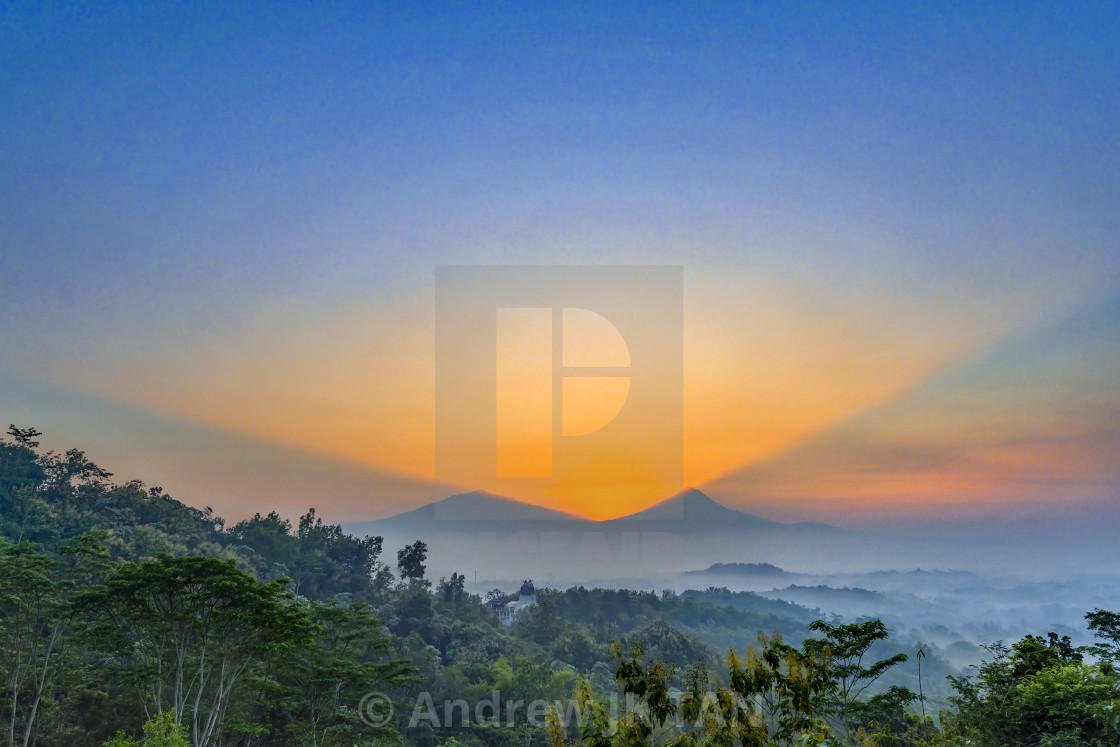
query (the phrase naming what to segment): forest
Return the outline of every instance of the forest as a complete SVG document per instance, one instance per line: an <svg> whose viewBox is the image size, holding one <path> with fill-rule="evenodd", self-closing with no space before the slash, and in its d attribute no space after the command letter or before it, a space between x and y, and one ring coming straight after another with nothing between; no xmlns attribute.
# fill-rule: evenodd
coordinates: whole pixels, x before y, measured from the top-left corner
<svg viewBox="0 0 1120 747"><path fill-rule="evenodd" d="M387 549L379 537L354 538L308 509L295 525L273 512L229 525L209 508L197 509L137 480L120 482L76 448L62 453L41 450L38 430L12 426L0 448L0 742L10 746L192 747L302 745L391 745L467 747L670 745L1113 745L1120 743L1120 613L1088 609L1084 619L1096 642L1082 647L1050 631L1024 630L1016 641L991 641L968 670L953 668L932 645L900 644L880 618L819 616L809 607L724 588L652 591L595 588L536 589L535 604L523 608L512 625L503 625L487 605L502 592L472 592L463 573L430 579L424 542Z"/></svg>

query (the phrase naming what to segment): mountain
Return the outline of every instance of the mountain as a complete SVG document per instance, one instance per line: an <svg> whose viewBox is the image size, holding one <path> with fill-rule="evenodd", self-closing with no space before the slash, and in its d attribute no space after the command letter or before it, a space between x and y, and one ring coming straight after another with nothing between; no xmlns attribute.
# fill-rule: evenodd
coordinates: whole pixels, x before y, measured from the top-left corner
<svg viewBox="0 0 1120 747"><path fill-rule="evenodd" d="M547 582L610 583L621 577L662 573L679 582L681 569L719 562L793 561L817 555L830 561L838 555L836 544L849 541L853 535L821 524L782 524L725 507L697 490L688 490L635 514L608 521L594 521L479 491L456 495L386 519L345 525L346 530L355 534L382 536L390 559L394 549L419 539L429 544L429 561L433 573L468 572L482 574L482 578L515 580L528 577Z"/></svg>
<svg viewBox="0 0 1120 747"><path fill-rule="evenodd" d="M654 530L688 534L713 532L720 533L768 532L787 533L792 530L797 532L812 531L834 533L839 531L828 525L808 522L790 523L777 522L729 508L716 501L698 489L688 489L668 499L637 513L602 523L602 528L622 531L645 530Z"/></svg>
<svg viewBox="0 0 1120 747"><path fill-rule="evenodd" d="M767 520L739 512L724 506L697 489L687 489L651 507L627 516L616 519L611 523L626 523L652 521L678 521L691 525L718 525L725 522L740 523L745 519L753 524L770 524Z"/></svg>
<svg viewBox="0 0 1120 747"><path fill-rule="evenodd" d="M482 491L475 491L453 495L411 511L394 516L381 522L384 525L422 521L568 521L582 522L586 520L571 514L553 510Z"/></svg>
<svg viewBox="0 0 1120 747"><path fill-rule="evenodd" d="M641 531L652 531L688 534L703 532L785 531L809 527L832 532L838 531L826 525L806 523L789 524L772 521L726 507L696 489L688 489L646 509L617 519L596 521L481 491L458 494L385 519L349 524L347 530L357 533L393 533L410 530L472 532L545 531L591 531L611 533Z"/></svg>
<svg viewBox="0 0 1120 747"><path fill-rule="evenodd" d="M570 530L577 527L592 527L595 523L576 516L481 491L474 491L455 495L385 519L349 524L346 529L356 534L375 534L392 535L412 533L420 537L433 533L453 532L457 533L496 532L503 534L519 531L556 531L560 526Z"/></svg>
<svg viewBox="0 0 1120 747"><path fill-rule="evenodd" d="M802 576L805 574L792 573L768 563L716 563L705 569L685 571L681 574L685 576L725 577L740 580L763 581L771 584Z"/></svg>

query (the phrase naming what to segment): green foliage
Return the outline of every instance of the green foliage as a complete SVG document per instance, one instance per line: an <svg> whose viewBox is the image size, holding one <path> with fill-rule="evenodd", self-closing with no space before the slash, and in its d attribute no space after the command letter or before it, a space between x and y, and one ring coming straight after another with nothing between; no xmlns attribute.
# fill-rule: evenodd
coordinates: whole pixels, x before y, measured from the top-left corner
<svg viewBox="0 0 1120 747"><path fill-rule="evenodd" d="M351 594L362 600L371 601L378 599L389 585L390 571L380 559L382 552L382 540L379 536L359 539L345 534L338 525L324 524L313 508L300 518L297 530L293 533L291 524L274 512L262 517L259 513L250 519L238 523L228 532L229 541L237 553L259 578L270 580L291 577L293 593L310 598L323 598L342 593Z"/></svg>
<svg viewBox="0 0 1120 747"><path fill-rule="evenodd" d="M632 648L637 645L642 645L650 657L670 664L678 669L697 664L707 667L712 667L718 662L719 656L715 649L704 642L694 635L673 627L662 620L658 620L641 627L622 637L622 643Z"/></svg>
<svg viewBox="0 0 1120 747"><path fill-rule="evenodd" d="M758 647L749 649L742 660L733 651L729 653L730 689L744 699L758 718L745 725L752 741L766 745L766 739L791 742L798 734L815 730L818 725L814 707L823 693L833 684L829 677L831 658L817 646L809 645L798 649L784 642L780 635L768 636L761 632L758 637Z"/></svg>
<svg viewBox="0 0 1120 747"><path fill-rule="evenodd" d="M980 664L975 678L954 678L956 714L947 719L958 731L982 744L1004 745L1023 744L1052 744L1115 745L1120 735L1113 709L1120 696L1120 682L1108 666L1087 666L1071 648L1058 645L1050 646L1040 638L1028 636L1009 648L999 643L986 647L992 658Z"/></svg>
<svg viewBox="0 0 1120 747"><path fill-rule="evenodd" d="M26 445L0 443L0 535L18 541L30 541L53 551L71 537L100 533L105 547L114 559L147 559L160 552L178 555L192 553L224 557L237 557L226 545L222 530L223 522L210 511L189 507L164 494L161 488L146 488L138 480L116 485L110 482L111 474L87 459L84 453L74 448L61 455L50 452L40 455Z"/></svg>
<svg viewBox="0 0 1120 747"><path fill-rule="evenodd" d="M413 584L423 580L426 570L425 562L427 558L427 545L423 542L418 540L412 544L405 547L398 551L398 570L402 579Z"/></svg>
<svg viewBox="0 0 1120 747"><path fill-rule="evenodd" d="M554 602L550 597L546 596L535 605L522 612L517 621L517 633L525 638L543 646L547 646L558 640L564 628L564 624L558 613Z"/></svg>
<svg viewBox="0 0 1120 747"><path fill-rule="evenodd" d="M88 638L103 652L115 654L114 670L138 693L142 710L159 714L169 710L189 720L195 747L218 743L231 694L252 662L284 655L293 644L310 636L310 623L304 610L293 604L281 581L261 582L236 568L232 562L200 557L173 558L164 554L154 561L122 564L99 586L82 594L77 602L92 620Z"/></svg>
<svg viewBox="0 0 1120 747"><path fill-rule="evenodd" d="M676 714L676 708L669 694L669 687L673 678L675 667L662 661L645 661L645 646L638 642L627 654L617 643L612 648L612 653L618 663L615 680L621 685L624 692L635 696L643 701L644 709L632 711L630 723L624 726L634 735L649 736L655 728L661 728L670 717Z"/></svg>
<svg viewBox="0 0 1120 747"><path fill-rule="evenodd" d="M398 584L383 557L380 537L353 538L308 510L295 525L274 512L227 526L208 509L194 509L136 481L120 484L79 450L38 453L38 430L12 426L0 448L0 719L9 745L85 747L139 745L170 747L404 744L413 747L521 747L525 745L673 745L677 747L748 745L1120 745L1120 686L1114 667L1120 656L1120 614L1097 608L1086 617L1099 642L1086 650L1099 662L1089 666L1068 638L1027 636L1009 648L995 643L974 677L953 679L955 711L932 717L905 684L923 685L903 665L908 654L890 641L880 620L814 622L803 607L719 588L679 593L598 589L536 590L536 605L522 610L515 625L504 628L457 572L433 585L426 578L427 545L416 541L397 553ZM463 723L409 725L408 717L421 690L436 703L459 701ZM524 723L529 701L556 703L544 728ZM521 701L518 723L492 704L493 724L476 721L497 693L504 709ZM927 687L944 661L919 654ZM577 723L560 717L574 698L582 717ZM733 647L757 632L757 644L738 656ZM371 693L385 694L379 705L360 706ZM726 667L719 666L718 649L731 650Z"/></svg>
<svg viewBox="0 0 1120 747"><path fill-rule="evenodd" d="M1112 663L1120 661L1120 613L1110 611L1097 608L1085 615L1088 626L1101 640L1089 648L1091 653L1104 661Z"/></svg>
<svg viewBox="0 0 1120 747"><path fill-rule="evenodd" d="M552 648L553 653L558 659L567 663L586 674L591 672L597 663L602 662L606 658L607 647L599 643L590 631L585 628L574 628L565 631L558 636Z"/></svg>
<svg viewBox="0 0 1120 747"><path fill-rule="evenodd" d="M354 539L307 511L296 529L275 514L251 519L227 531L209 509L196 510L136 481L113 485L110 474L78 451L38 454L37 430L11 427L12 443L0 443L0 717L8 744L37 745L164 744L223 745L343 744L396 738L395 722L372 728L359 720L357 706L363 694L377 689L400 693L411 684L411 666L395 653L394 644L369 602L384 602L390 593L389 569L380 562L381 538ZM140 742L127 736L149 719Z"/></svg>
<svg viewBox="0 0 1120 747"><path fill-rule="evenodd" d="M149 719L143 726L143 736L138 740L129 737L122 731L104 743L106 747L190 747L186 729L179 723L174 712L168 711Z"/></svg>
<svg viewBox="0 0 1120 747"><path fill-rule="evenodd" d="M391 692L413 684L412 668L407 661L394 655L391 638L383 633L369 606L361 602L345 603L337 600L329 603L308 602L301 605L312 627L312 634L306 645L291 648L287 655L272 658L271 668L254 683L267 693L256 713L256 721L268 725L267 734L291 744L341 745L372 738L388 739L396 732L391 724L372 726L363 723L357 704L369 692Z"/></svg>
<svg viewBox="0 0 1120 747"><path fill-rule="evenodd" d="M37 551L28 543L13 544L5 541L0 546L0 669L3 676L2 690L6 732L10 744L27 743L36 729L44 696L48 693L62 651L70 621L65 600L66 580L59 580L60 570L58 561Z"/></svg>
<svg viewBox="0 0 1120 747"><path fill-rule="evenodd" d="M549 736L556 747L578 744L597 747L665 744L680 747L751 745L838 745L854 725L861 745L913 744L940 731L923 723L916 729L904 709L917 698L906 688L892 688L863 702L860 693L891 667L906 660L900 654L865 663L870 647L886 638L886 629L878 619L843 625L816 621L809 628L826 636L821 639L806 639L799 648L786 643L780 634L759 633L758 644L741 657L730 651L728 659L728 687L719 686L702 661L685 669L683 693L675 701L669 692L676 675L675 665L647 657L646 647L639 642L627 651L616 643L611 650L617 662L616 679L624 694L637 700L614 719L586 681L582 679L577 695L584 717L577 742L570 741L557 716L549 724ZM844 732L838 736L821 716L840 715Z"/></svg>
<svg viewBox="0 0 1120 747"><path fill-rule="evenodd" d="M845 732L852 726L854 706L869 687L889 669L908 660L907 655L901 653L874 661L865 662L873 645L889 638L886 627L878 618L850 624L831 624L822 620L815 621L808 626L811 631L824 633L825 639L808 639L803 645L808 654L829 659L830 667L828 673L831 681L822 698L825 712L837 719ZM899 689L895 697L904 693Z"/></svg>
<svg viewBox="0 0 1120 747"><path fill-rule="evenodd" d="M915 719L905 710L917 700L917 696L907 688L892 685L887 691L873 695L865 701L856 700L851 705L849 710L851 731L862 732L862 737L865 741L872 740L883 747L907 744L906 733L912 730Z"/></svg>
<svg viewBox="0 0 1120 747"><path fill-rule="evenodd" d="M465 592L465 584L466 580L464 575L457 573L453 573L450 579L441 578L437 588L437 592L442 601L447 604L455 606L464 604L470 602L470 595Z"/></svg>

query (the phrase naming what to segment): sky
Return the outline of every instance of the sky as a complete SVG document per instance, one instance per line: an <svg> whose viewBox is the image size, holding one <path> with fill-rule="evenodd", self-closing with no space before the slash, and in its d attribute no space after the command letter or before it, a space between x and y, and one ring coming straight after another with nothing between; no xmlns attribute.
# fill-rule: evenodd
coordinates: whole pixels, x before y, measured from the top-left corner
<svg viewBox="0 0 1120 747"><path fill-rule="evenodd" d="M504 4L474 3L78 4L13 2L0 6L0 318L0 418L42 428L50 448L80 447L122 478L136 477L233 518L275 508L289 515L310 503L336 521L384 516L469 485L434 484L434 273L438 264L680 264L684 278L683 484L705 486L727 504L778 518L859 523L1004 513L1101 515L1118 489L1116 309L1120 280L1120 10L1112 3L730 3ZM576 512L603 519L639 507L606 500ZM572 510L562 495L544 503Z"/></svg>

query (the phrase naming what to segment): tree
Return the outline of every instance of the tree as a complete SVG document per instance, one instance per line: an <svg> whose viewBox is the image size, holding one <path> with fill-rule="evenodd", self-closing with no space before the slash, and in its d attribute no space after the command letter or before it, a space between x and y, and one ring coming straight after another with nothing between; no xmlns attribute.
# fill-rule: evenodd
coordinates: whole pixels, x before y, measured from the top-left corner
<svg viewBox="0 0 1120 747"><path fill-rule="evenodd" d="M1092 654L1105 661L1113 663L1120 661L1120 613L1097 608L1085 615L1089 629L1102 641L1093 645L1088 649Z"/></svg>
<svg viewBox="0 0 1120 747"><path fill-rule="evenodd" d="M40 460L45 472L45 482L39 488L51 501L80 500L87 500L104 493L109 486L109 479L114 475L87 458L83 451L76 449L70 449L62 454L47 453Z"/></svg>
<svg viewBox="0 0 1120 747"><path fill-rule="evenodd" d="M817 698L831 686L830 657L817 646L805 646L800 650L784 642L780 634L768 635L759 632L757 648L749 649L742 660L732 650L729 654L729 688L744 699L751 711L757 712L761 718L744 723L741 730L748 739L764 745L768 739L790 742L800 733L812 730L818 726L813 714Z"/></svg>
<svg viewBox="0 0 1120 747"><path fill-rule="evenodd" d="M458 573L452 573L451 579L441 578L437 588L437 592L443 601L449 604L456 605L461 604L467 599L467 595L465 591L465 576Z"/></svg>
<svg viewBox="0 0 1120 747"><path fill-rule="evenodd" d="M778 636L760 636L764 649L748 653L747 661L741 661L732 652L729 658L730 684L727 688L717 686L701 664L685 669L685 689L676 704L669 693L677 668L663 662L649 660L641 643L626 651L616 642L611 649L617 662L616 681L627 697L627 708L614 719L586 681L581 678L576 692L581 718L579 744L589 747L632 747L663 744L684 747L735 745L819 744L826 737L827 728L812 715L812 697L827 685L827 662L813 660L812 655L784 644ZM558 714L554 712L545 727L555 747L570 744Z"/></svg>
<svg viewBox="0 0 1120 747"><path fill-rule="evenodd" d="M123 731L105 743L105 747L190 747L186 731L182 725L177 722L176 714L172 711L167 711L148 720L143 726L143 736L139 741L127 736Z"/></svg>
<svg viewBox="0 0 1120 747"><path fill-rule="evenodd" d="M720 658L717 651L696 636L669 625L662 620L658 619L648 625L643 626L623 637L624 642L632 644L640 640L651 657L674 665L679 669L698 663L708 666L716 664Z"/></svg>
<svg viewBox="0 0 1120 747"><path fill-rule="evenodd" d="M829 659L831 663L829 673L832 683L825 693L826 710L836 716L847 732L852 723L853 707L865 691L890 668L908 660L907 654L901 653L864 665L864 660L873 644L887 639L889 634L884 623L877 619L847 624L831 624L819 619L809 625L810 630L826 634L824 639L807 639L802 646L806 651Z"/></svg>
<svg viewBox="0 0 1120 747"><path fill-rule="evenodd" d="M615 678L626 694L634 696L640 700L642 707L630 709L616 726L621 744L638 744L653 740L655 730L664 729L671 718L675 717L677 710L669 692L675 670L673 665L658 661L646 660L644 644L637 643L627 652L616 642L612 646L612 655L617 663Z"/></svg>
<svg viewBox="0 0 1120 747"><path fill-rule="evenodd" d="M851 709L851 718L856 728L854 732L865 739L869 738L882 747L905 744L904 736L911 728L913 719L909 718L905 709L919 698L908 688L892 685L884 692L873 695L866 700L853 703Z"/></svg>
<svg viewBox="0 0 1120 747"><path fill-rule="evenodd" d="M180 720L189 719L193 747L204 747L218 743L234 688L249 668L269 657L282 655L295 642L307 639L311 629L305 610L293 603L282 582L261 583L235 567L233 562L200 557L173 558L164 554L152 562L122 564L101 585L82 595L81 604L96 622L92 632L99 647L114 658L120 676L133 684L142 711L148 719L172 710Z"/></svg>
<svg viewBox="0 0 1120 747"><path fill-rule="evenodd" d="M949 720L962 734L980 744L1113 745L1120 739L1120 726L1111 713L1120 697L1120 683L1108 663L1097 667L1085 665L1059 645L1051 647L1040 637L1028 636L1009 647L999 642L985 647L992 657L980 664L974 677L950 678L956 693L952 699L958 713ZM1106 614L1097 619L1110 620Z"/></svg>
<svg viewBox="0 0 1120 747"><path fill-rule="evenodd" d="M398 551L398 570L401 578L413 585L423 580L426 571L425 562L427 558L427 544L418 540L412 544L405 547Z"/></svg>
<svg viewBox="0 0 1120 747"><path fill-rule="evenodd" d="M601 645L583 628L577 628L563 632L557 640L553 648L554 654L561 660L586 673L590 673L595 664L605 658L605 647Z"/></svg>
<svg viewBox="0 0 1120 747"><path fill-rule="evenodd" d="M340 525L323 523L312 507L299 521L297 532L299 559L293 566L296 571L298 592L308 596L324 597L334 593L353 593L364 599L370 600L388 584L388 573L380 559L383 541L379 535L362 539L345 534Z"/></svg>
<svg viewBox="0 0 1120 747"><path fill-rule="evenodd" d="M556 606L549 597L545 597L533 605L519 610L516 620L516 627L520 635L543 646L554 644L563 630L563 622L558 616Z"/></svg>
<svg viewBox="0 0 1120 747"><path fill-rule="evenodd" d="M8 535L21 542L25 537L29 523L46 513L44 502L34 494L41 482L44 476L35 450L40 443L33 439L42 434L34 428L22 429L10 424L8 433L15 443L0 443L0 536Z"/></svg>
<svg viewBox="0 0 1120 747"><path fill-rule="evenodd" d="M337 600L329 603L305 602L313 633L304 645L293 649L289 655L276 659L270 675L275 686L270 697L260 699L268 704L266 718L270 725L271 736L284 744L330 745L352 744L372 739L386 741L397 733L392 723L376 728L363 722L360 704L366 693L392 691L413 683L414 668L404 659L394 657L391 640L381 632L380 622L366 603Z"/></svg>
<svg viewBox="0 0 1120 747"><path fill-rule="evenodd" d="M33 427L25 429L17 428L14 424L10 424L7 433L14 440L17 445L33 450L39 448L40 442L34 439L42 435L42 433Z"/></svg>
<svg viewBox="0 0 1120 747"><path fill-rule="evenodd" d="M65 581L59 579L60 569L56 559L38 551L29 543L13 544L4 541L0 546L0 672L3 676L4 708L7 712L7 741L10 747L31 745L38 726L41 705L62 650L63 639L68 627L68 611L63 598Z"/></svg>
<svg viewBox="0 0 1120 747"><path fill-rule="evenodd" d="M631 747L666 744L675 747L711 747L833 744L835 735L820 713L834 712L843 698L845 726L852 724L854 715L875 723L880 735L889 738L894 731L911 733L904 707L917 697L904 688L895 687L863 704L857 699L867 686L900 659L897 655L863 666L863 660L871 644L886 637L885 627L876 619L848 625L831 625L820 620L809 627L826 634L824 639L807 639L799 649L784 642L780 634L759 634L757 647L749 649L742 658L729 651L727 687L719 687L702 663L685 668L685 688L676 704L669 694L676 668L664 662L648 660L641 641L627 653L617 642L611 645L617 663L616 681L625 694L640 701L614 720L583 678L576 692L582 718L579 743L588 747ZM556 747L570 744L557 712L552 714L545 729Z"/></svg>

